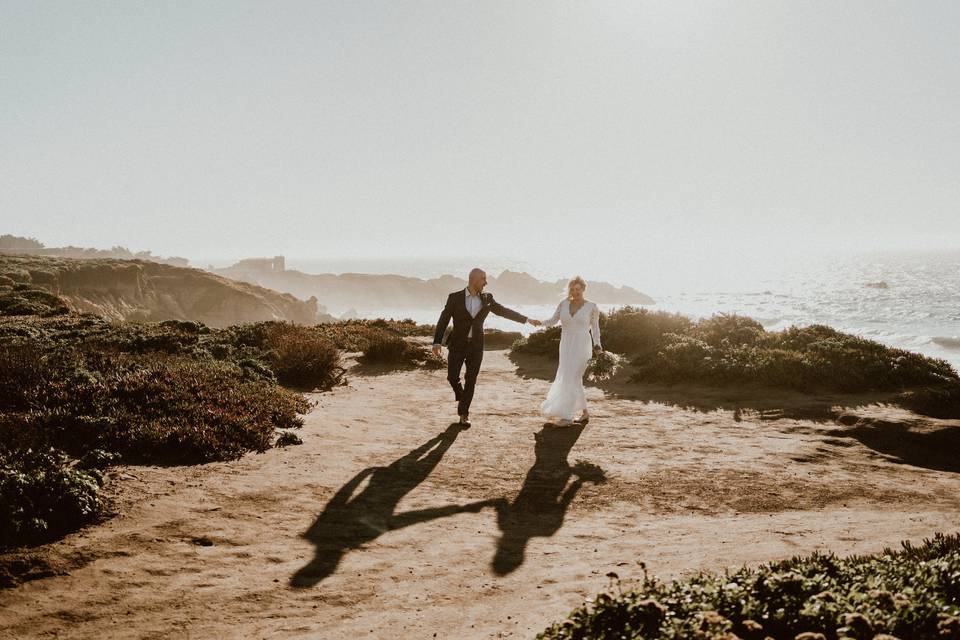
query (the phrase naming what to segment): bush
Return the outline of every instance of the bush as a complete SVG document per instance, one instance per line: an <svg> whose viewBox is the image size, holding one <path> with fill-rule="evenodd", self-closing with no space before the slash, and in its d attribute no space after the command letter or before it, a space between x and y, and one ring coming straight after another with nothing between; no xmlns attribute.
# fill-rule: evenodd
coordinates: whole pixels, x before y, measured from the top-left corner
<svg viewBox="0 0 960 640"><path fill-rule="evenodd" d="M900 404L920 414L938 418L953 418L960 417L960 386L945 386L925 387L903 393L899 397Z"/></svg>
<svg viewBox="0 0 960 640"><path fill-rule="evenodd" d="M396 321L392 320L376 319L378 320L353 320L321 325L317 325L315 329L330 340L339 348L348 352L360 352L366 350L371 340L377 339L385 333L403 337L426 336L433 337L434 329L428 325L417 325L411 320Z"/></svg>
<svg viewBox="0 0 960 640"><path fill-rule="evenodd" d="M269 449L273 428L302 425L299 415L310 408L304 397L260 379L246 379L242 370L234 364L161 355L135 357L125 354L90 353L74 349L38 356L22 348L15 350L0 350L0 358L8 363L0 369L3 418L0 422L0 436L20 448L55 447L79 458L94 448L119 453L129 462L190 463L234 459L247 452Z"/></svg>
<svg viewBox="0 0 960 640"><path fill-rule="evenodd" d="M752 346L764 338L765 331L761 323L751 318L737 315L719 314L692 324L688 325L683 332L714 347Z"/></svg>
<svg viewBox="0 0 960 640"><path fill-rule="evenodd" d="M518 339L522 338L522 334L517 331L505 331L494 329L487 329L484 333L484 345L485 349L497 350L510 348Z"/></svg>
<svg viewBox="0 0 960 640"><path fill-rule="evenodd" d="M634 360L637 380L673 383L680 382L700 382L706 384L754 383L803 391L826 390L844 392L891 391L926 385L939 387L960 385L957 375L946 362L884 345L817 325L805 328L794 327L778 333L765 333L759 326L735 317L708 319L694 326L685 334L665 334L657 350Z"/></svg>
<svg viewBox="0 0 960 640"><path fill-rule="evenodd" d="M397 335L385 332L371 338L360 359L365 364L404 366L423 366L429 368L439 368L445 365L443 360L435 357L424 347L409 342Z"/></svg>
<svg viewBox="0 0 960 640"><path fill-rule="evenodd" d="M294 446L303 444L302 439L297 434L290 431L283 431L277 438L274 446L279 447Z"/></svg>
<svg viewBox="0 0 960 640"><path fill-rule="evenodd" d="M901 395L903 405L936 417L960 417L960 378L947 362L885 345L824 326L792 327L779 332L766 332L758 321L742 316L721 314L696 322L679 315L626 307L601 316L601 330L604 346L614 353L630 354L634 382L697 383L708 385L756 384L808 392L830 391L854 393L872 391L911 391ZM561 329L554 327L515 342L511 352L558 358Z"/></svg>
<svg viewBox="0 0 960 640"><path fill-rule="evenodd" d="M604 347L611 352L629 355L645 353L657 347L665 334L684 334L693 324L690 319L682 315L627 306L613 311L608 314L601 314L601 333Z"/></svg>
<svg viewBox="0 0 960 640"><path fill-rule="evenodd" d="M531 334L525 339L515 341L510 349L514 352L523 354L549 357L555 359L559 359L559 348L561 331L559 326L555 326Z"/></svg>
<svg viewBox="0 0 960 640"><path fill-rule="evenodd" d="M69 467L69 457L53 449L41 452L29 451L13 457L0 452L0 549L28 542L36 543L49 539L62 532L76 529L94 519L102 508L98 494L101 481L99 474Z"/></svg>
<svg viewBox="0 0 960 640"><path fill-rule="evenodd" d="M344 371L341 365L340 351L328 339L306 327L290 324L282 324L274 328L266 338L265 345L269 350L270 366L280 383L301 387L329 389L341 382Z"/></svg>
<svg viewBox="0 0 960 640"><path fill-rule="evenodd" d="M819 553L782 562L720 574L702 574L667 584L647 575L636 589L599 594L593 601L572 612L566 621L552 626L537 636L543 640L599 640L641 637L650 639L715 638L793 638L802 633L821 634L828 638L873 638L886 633L902 639L955 638L960 626L960 536L938 534L918 548L903 542L901 550L844 558Z"/></svg>
<svg viewBox="0 0 960 640"><path fill-rule="evenodd" d="M8 289L0 290L0 316L24 316L35 315L44 316L61 315L69 312L69 307L61 298L45 290L28 285L16 285ZM4 280L9 281L9 277Z"/></svg>
<svg viewBox="0 0 960 640"><path fill-rule="evenodd" d="M195 323L177 322L143 325L113 325L96 317L73 314L59 317L0 319L0 507L1 546L39 540L38 531L53 537L87 522L98 507L95 482L99 469L116 462L178 464L234 459L249 451L262 451L271 446L275 428L299 427L309 404L303 396L277 385L275 377L321 385L333 384L342 371L337 365L340 353L324 338L303 328L282 324L214 331Z"/></svg>

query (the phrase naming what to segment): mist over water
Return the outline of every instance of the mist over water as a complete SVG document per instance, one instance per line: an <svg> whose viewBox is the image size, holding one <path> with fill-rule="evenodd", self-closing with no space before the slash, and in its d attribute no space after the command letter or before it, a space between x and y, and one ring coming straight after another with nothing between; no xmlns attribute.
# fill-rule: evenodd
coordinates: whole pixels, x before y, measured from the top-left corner
<svg viewBox="0 0 960 640"><path fill-rule="evenodd" d="M793 325L823 324L890 345L944 359L960 369L960 250L818 252L784 255L768 251L718 257L714 255L697 262L690 256L680 256L681 260L644 256L614 262L604 269L597 265L569 260L579 268L570 269L562 258L536 261L470 257L421 259L401 258L322 260L288 258L288 267L311 273L392 273L428 279L446 274L463 276L471 267L481 265L493 276L507 269L526 272L546 281L578 275L631 286L650 295L657 301L651 308L704 318L716 313L737 313L754 317L770 331ZM361 310L361 315L409 316L421 322L435 323L442 301L438 301L436 310ZM488 326L527 333L533 329L491 316ZM547 318L554 310L548 306L520 306L515 308L531 317Z"/></svg>

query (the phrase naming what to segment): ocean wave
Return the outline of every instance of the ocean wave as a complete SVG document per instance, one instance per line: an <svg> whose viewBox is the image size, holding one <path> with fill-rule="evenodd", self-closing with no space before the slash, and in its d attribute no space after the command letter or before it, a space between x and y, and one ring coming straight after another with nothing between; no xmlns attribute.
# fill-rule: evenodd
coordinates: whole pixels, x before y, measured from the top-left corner
<svg viewBox="0 0 960 640"><path fill-rule="evenodd" d="M954 350L960 350L960 338L954 337L948 337L939 336L931 338L931 342L943 348Z"/></svg>

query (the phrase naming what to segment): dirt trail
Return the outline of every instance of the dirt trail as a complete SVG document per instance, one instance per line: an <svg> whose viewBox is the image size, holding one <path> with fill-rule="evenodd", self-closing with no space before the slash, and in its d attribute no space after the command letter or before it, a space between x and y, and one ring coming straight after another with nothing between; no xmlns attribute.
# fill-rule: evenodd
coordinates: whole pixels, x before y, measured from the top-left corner
<svg viewBox="0 0 960 640"><path fill-rule="evenodd" d="M448 428L455 406L443 372L414 371L351 377L349 385L320 396L301 433L305 444L231 462L184 468L128 467L114 471L118 517L39 550L62 573L0 592L0 638L455 638L530 637L608 584L607 571L628 579L641 575L638 560L662 577L793 556L819 549L843 554L871 552L940 531L960 531L960 464L943 452L956 451L960 423L925 419L881 405L828 412L832 399L767 398L764 413L700 394L685 401L679 390L643 395L588 389L594 419L587 428L545 428L535 410L546 391L549 366L518 373L503 351L486 353L469 431Z"/></svg>

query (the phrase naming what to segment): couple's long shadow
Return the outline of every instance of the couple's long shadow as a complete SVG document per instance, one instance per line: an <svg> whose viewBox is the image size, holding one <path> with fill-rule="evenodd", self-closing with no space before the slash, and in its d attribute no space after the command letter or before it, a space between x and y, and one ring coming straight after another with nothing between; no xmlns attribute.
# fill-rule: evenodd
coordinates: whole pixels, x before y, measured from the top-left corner
<svg viewBox="0 0 960 640"><path fill-rule="evenodd" d="M449 505L395 514L395 509L402 498L427 478L456 439L462 429L454 423L445 431L386 466L369 467L360 472L337 491L313 524L302 536L316 545L315 558L292 577L291 584L296 587L307 587L315 585L333 573L347 552L375 539L384 533L431 520L465 512L475 512L494 503L488 500L460 505ZM370 481L358 495L353 495L367 477Z"/></svg>
<svg viewBox="0 0 960 640"><path fill-rule="evenodd" d="M384 533L420 523L465 512L477 512L488 506L495 508L501 534L493 560L493 570L500 575L510 573L522 564L527 544L531 538L552 536L560 529L571 501L585 482L604 482L604 473L599 467L582 461L571 466L566 458L583 431L583 427L553 428L546 426L535 435L536 460L526 475L522 488L513 502L502 497L463 504L455 504L394 514L395 509L402 498L426 479L455 441L461 429L452 424L448 429L385 467L370 467L360 472L338 490L303 537L315 545L315 558L291 577L291 586L312 587L333 573L346 553L376 539ZM353 496L367 477L369 481L364 490Z"/></svg>
<svg viewBox="0 0 960 640"><path fill-rule="evenodd" d="M605 474L601 468L588 462L578 461L571 466L568 460L569 454L582 433L584 426L562 427L546 426L535 434L535 462L527 473L520 491L512 503L502 499L495 505L501 534L492 564L493 570L499 575L506 575L517 569L523 562L527 545L532 537L552 537L562 526L570 503L586 482L598 484L605 481Z"/></svg>

